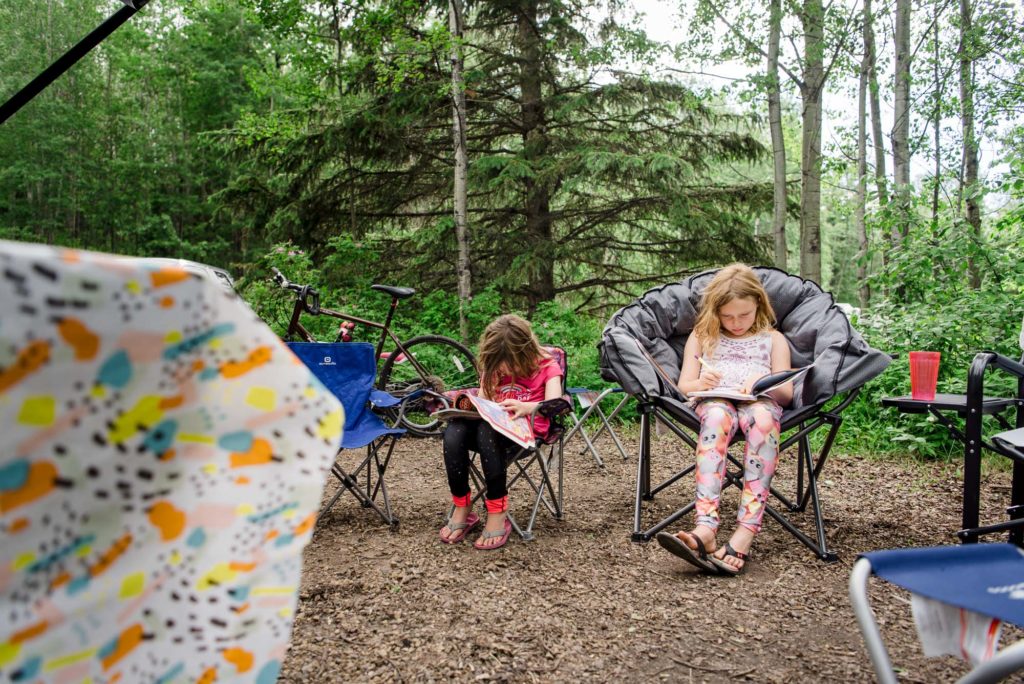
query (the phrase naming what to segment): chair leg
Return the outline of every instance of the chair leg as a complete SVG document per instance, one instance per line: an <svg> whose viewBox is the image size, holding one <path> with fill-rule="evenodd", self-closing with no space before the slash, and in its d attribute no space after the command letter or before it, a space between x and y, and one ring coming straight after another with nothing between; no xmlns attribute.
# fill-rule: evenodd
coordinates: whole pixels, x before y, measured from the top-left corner
<svg viewBox="0 0 1024 684"><path fill-rule="evenodd" d="M367 454L350 475L336 459L331 469L332 474L337 478L341 485L330 500L321 510L317 518L317 526L325 518L326 514L345 491L350 492L364 508L372 508L385 523L393 527L400 522L391 509L389 496L384 477L385 472L391 458L396 441L393 437L384 437L367 446ZM378 452L385 442L389 442L388 451L382 463ZM359 484L359 476L365 470L365 488ZM378 495L383 499L384 506L382 509L376 502ZM376 484L373 483L373 469L377 472Z"/></svg>

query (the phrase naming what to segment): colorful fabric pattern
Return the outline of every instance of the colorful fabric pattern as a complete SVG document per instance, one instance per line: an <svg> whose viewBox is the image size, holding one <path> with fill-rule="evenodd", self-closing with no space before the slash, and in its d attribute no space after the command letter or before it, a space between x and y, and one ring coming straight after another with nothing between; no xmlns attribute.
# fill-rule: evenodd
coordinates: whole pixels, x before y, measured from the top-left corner
<svg viewBox="0 0 1024 684"><path fill-rule="evenodd" d="M695 409L702 422L696 453L696 471L697 489L696 506L697 524L717 530L719 523L719 503L725 470L728 446L738 426L744 432L745 440L743 489L736 521L755 533L760 531L765 506L770 494L770 487L778 462L781 408L774 400L768 399L734 404L728 400L711 399L700 402Z"/></svg>
<svg viewBox="0 0 1024 684"><path fill-rule="evenodd" d="M239 298L215 283L177 268L92 253L0 241L0 513L0 682L275 682L288 645L301 568L301 551L310 538L327 472L340 442L343 418L339 404Z"/></svg>

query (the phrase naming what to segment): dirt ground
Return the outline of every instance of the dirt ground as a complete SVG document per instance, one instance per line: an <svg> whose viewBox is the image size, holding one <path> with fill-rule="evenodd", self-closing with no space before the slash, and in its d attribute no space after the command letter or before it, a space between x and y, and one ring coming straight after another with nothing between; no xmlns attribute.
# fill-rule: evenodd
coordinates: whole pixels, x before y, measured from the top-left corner
<svg viewBox="0 0 1024 684"><path fill-rule="evenodd" d="M565 518L559 522L541 511L533 543L513 537L503 550L481 553L466 543L449 547L436 540L448 502L439 440L401 439L386 477L400 524L392 530L346 493L321 522L306 553L299 608L281 682L589 681L762 682L873 681L873 674L849 604L847 585L856 553L881 548L954 543L960 515L960 479L955 465L857 457L833 453L819 480L830 542L841 560L824 564L767 516L748 571L736 579L705 575L651 543L630 542L635 471L635 437L626 436L630 459L624 462L606 437L597 442L607 466L600 470L577 438L566 445ZM966 664L952 658L926 659L919 652L906 593L874 579L870 595L902 682L950 682L966 672ZM994 520L1008 499L1009 473L985 471L982 520ZM657 475L679 467L692 457L666 435L652 443ZM692 477L658 496L653 505L665 513L692 498ZM794 451L785 455L775 482L786 493L795 489ZM730 532L738 499L734 487L723 496L723 531ZM514 489L510 501L523 520L527 496ZM813 536L810 514L796 514L797 524Z"/></svg>

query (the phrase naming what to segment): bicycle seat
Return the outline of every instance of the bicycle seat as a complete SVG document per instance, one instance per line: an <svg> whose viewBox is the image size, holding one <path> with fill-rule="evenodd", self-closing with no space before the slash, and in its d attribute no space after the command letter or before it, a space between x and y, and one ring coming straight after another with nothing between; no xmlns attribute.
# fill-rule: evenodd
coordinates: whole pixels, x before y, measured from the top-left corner
<svg viewBox="0 0 1024 684"><path fill-rule="evenodd" d="M406 287L391 286L387 285L374 284L370 286L372 289L386 293L397 299L403 299L411 296L415 294L415 289Z"/></svg>

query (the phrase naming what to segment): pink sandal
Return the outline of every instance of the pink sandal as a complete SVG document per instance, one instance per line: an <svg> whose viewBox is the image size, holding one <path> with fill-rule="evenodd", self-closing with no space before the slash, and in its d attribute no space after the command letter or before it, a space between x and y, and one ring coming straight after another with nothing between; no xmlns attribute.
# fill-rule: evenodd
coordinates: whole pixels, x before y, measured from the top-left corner
<svg viewBox="0 0 1024 684"><path fill-rule="evenodd" d="M506 518L504 521L504 529L489 532L485 530L474 543L474 548L478 550L487 551L498 549L505 545L512 530L511 522ZM479 543L484 540L494 539L499 537L499 542L493 545L483 546Z"/></svg>
<svg viewBox="0 0 1024 684"><path fill-rule="evenodd" d="M439 532L440 539L443 543L450 544L460 543L481 521L477 514L471 512L465 521L460 523L455 523L449 518L445 525ZM446 526L453 535L445 538L443 530Z"/></svg>

